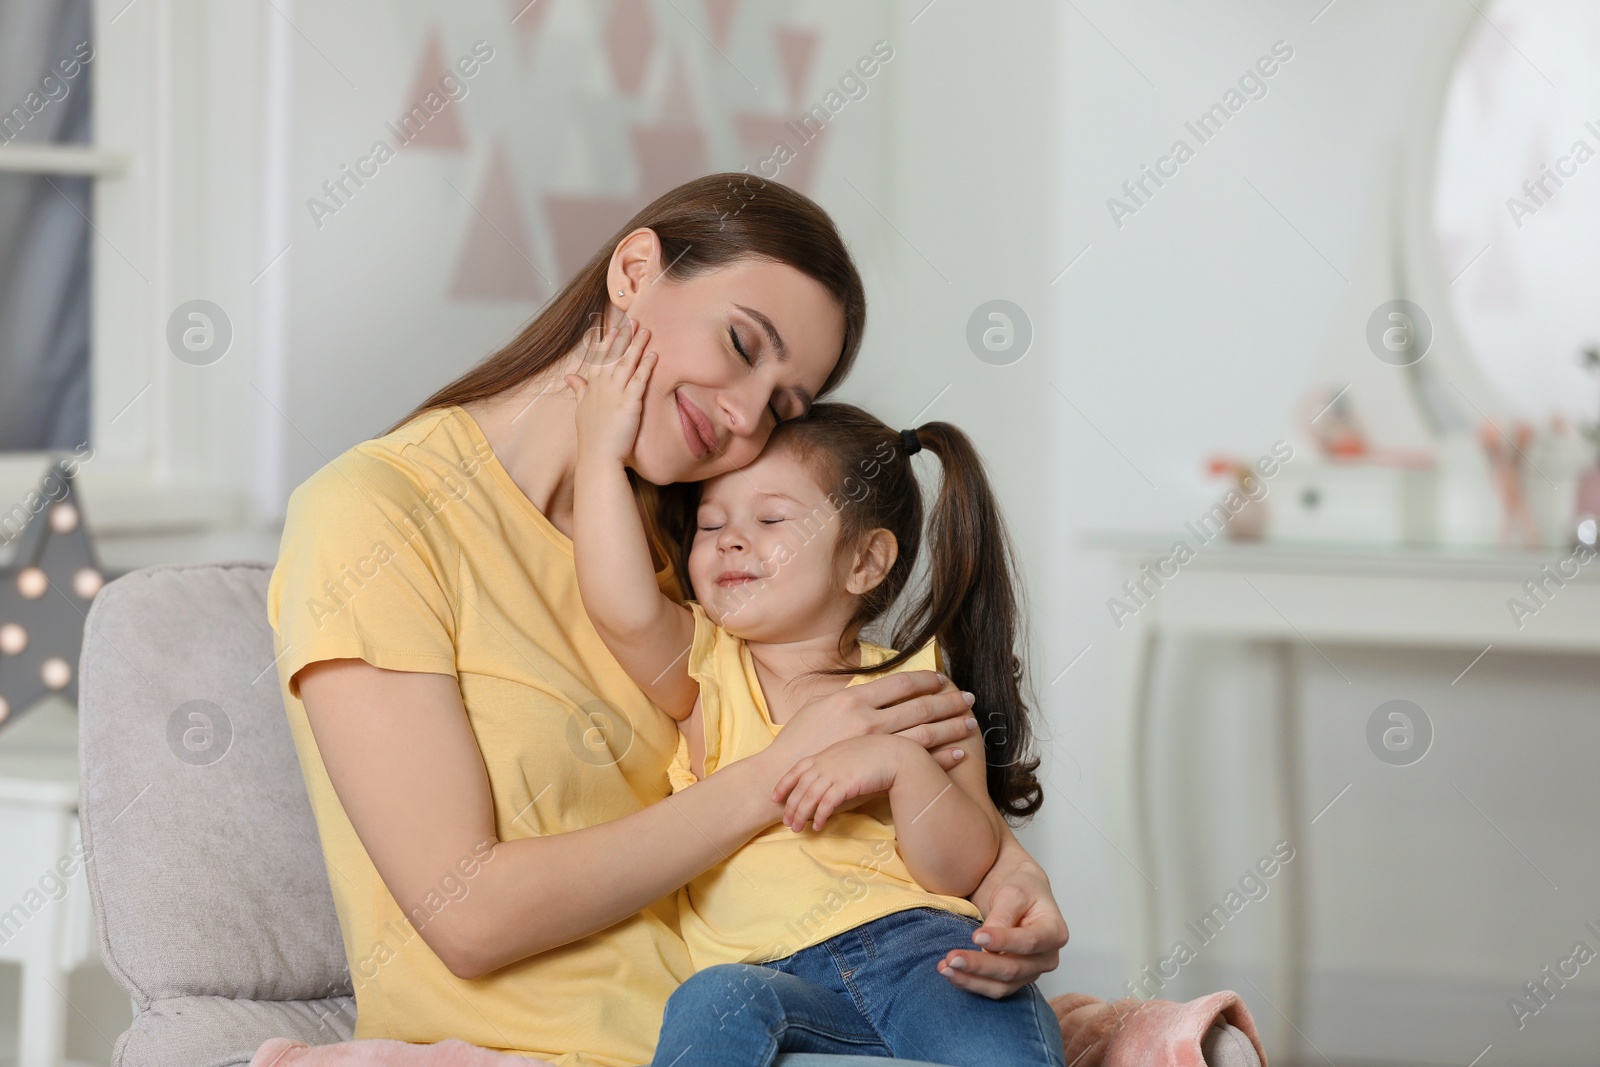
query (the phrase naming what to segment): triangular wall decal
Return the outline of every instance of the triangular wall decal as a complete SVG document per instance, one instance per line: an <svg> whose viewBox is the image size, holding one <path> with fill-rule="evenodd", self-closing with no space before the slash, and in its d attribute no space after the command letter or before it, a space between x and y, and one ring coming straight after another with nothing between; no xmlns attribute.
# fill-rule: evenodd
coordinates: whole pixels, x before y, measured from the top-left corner
<svg viewBox="0 0 1600 1067"><path fill-rule="evenodd" d="M497 141L492 150L489 166L473 201L466 238L461 247L449 293L454 299L535 300L546 287L531 263L531 252L517 202L516 188L505 147Z"/></svg>
<svg viewBox="0 0 1600 1067"><path fill-rule="evenodd" d="M430 31L421 59L412 92L402 107L402 114L394 126L402 143L408 146L458 151L466 147L459 113L460 102L451 100L441 88L441 82L447 72L438 30Z"/></svg>
<svg viewBox="0 0 1600 1067"><path fill-rule="evenodd" d="M680 127L687 126L696 127L700 125L688 77L687 68L681 53L675 53L671 62L667 84L659 111L658 125Z"/></svg>
<svg viewBox="0 0 1600 1067"><path fill-rule="evenodd" d="M695 127L635 126L631 131L632 146L639 175L639 190L644 200L651 200L681 184L708 172L706 139L703 132Z"/></svg>
<svg viewBox="0 0 1600 1067"><path fill-rule="evenodd" d="M643 204L637 197L550 195L544 198L545 214L552 238L561 283L571 278Z"/></svg>
<svg viewBox="0 0 1600 1067"><path fill-rule="evenodd" d="M622 93L629 95L636 93L643 83L649 59L655 45L657 32L646 0L614 0L604 26L604 46L614 82Z"/></svg>
<svg viewBox="0 0 1600 1067"><path fill-rule="evenodd" d="M717 48L726 48L730 37L731 29L739 4L739 0L704 0L711 28L711 38Z"/></svg>
<svg viewBox="0 0 1600 1067"><path fill-rule="evenodd" d="M791 27L780 27L775 32L775 42L779 63L783 70L788 96L788 104L791 109L798 109L805 89L819 36L814 30Z"/></svg>
<svg viewBox="0 0 1600 1067"><path fill-rule="evenodd" d="M752 161L748 169L756 176L774 179L809 194L825 131L814 124L806 126L769 115L753 113L737 113L732 117L739 140ZM778 152L780 145L787 148L787 152ZM802 139L802 132L809 140Z"/></svg>

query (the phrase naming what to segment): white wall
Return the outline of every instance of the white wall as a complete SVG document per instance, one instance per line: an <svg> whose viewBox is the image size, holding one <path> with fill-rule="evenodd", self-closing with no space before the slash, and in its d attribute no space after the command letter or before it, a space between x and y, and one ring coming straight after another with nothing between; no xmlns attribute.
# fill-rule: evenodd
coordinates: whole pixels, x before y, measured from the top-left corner
<svg viewBox="0 0 1600 1067"><path fill-rule="evenodd" d="M1110 829L1100 792L1105 654L1115 635L1103 603L1123 577L1071 545L1076 529L1134 528L1175 531L1218 490L1198 473L1211 452L1257 456L1292 429L1290 413L1301 391L1327 374L1330 354L1359 350L1370 239L1394 140L1403 137L1420 57L1438 33L1445 4L1342 0L1281 4L1163 0L1124 5L1101 1L1059 9L1054 56L1056 113L1045 126L1054 149L1055 262L1093 247L1052 290L1056 327L1043 365L1127 460L1069 410L1054 409L1051 536L1041 560L1054 568L1042 662L1059 663L1091 641L1094 649L1056 687L1050 713L1084 770L1083 813ZM1572 845L1590 838L1598 788L1582 754L1595 752L1594 666L1571 658L1490 654L1456 687L1449 685L1469 656L1323 648L1353 680L1350 686L1307 648L1298 649L1303 811L1316 812L1348 782L1355 784L1299 850L1310 884L1308 1038L1332 1060L1466 1064L1493 1042L1488 1062L1587 1062L1600 1021L1600 982L1577 980L1519 1034L1505 1001L1585 935L1581 923L1600 912L1593 852ZM1195 642L1167 654L1157 690L1157 779L1166 813L1163 855L1183 855L1192 881L1162 894L1163 935L1173 937L1276 839L1264 812L1273 771L1266 733L1271 665L1261 653ZM1072 812L1046 813L1052 869L1076 925L1064 977L1103 995L1127 976L1117 972L1113 873L1124 862ZM1104 204L1279 39L1295 52L1253 101L1118 230ZM1181 996L1224 985L1242 991L1262 1021L1276 1021L1245 980L1263 981L1260 953L1281 895L1254 907L1177 987ZM1435 716L1437 749L1409 775L1374 761L1360 736L1367 714L1393 696L1417 700ZM1173 840L1171 813L1185 803L1200 838ZM981 111L1024 107L1018 96L973 102L970 129ZM951 157L973 159L970 143Z"/></svg>

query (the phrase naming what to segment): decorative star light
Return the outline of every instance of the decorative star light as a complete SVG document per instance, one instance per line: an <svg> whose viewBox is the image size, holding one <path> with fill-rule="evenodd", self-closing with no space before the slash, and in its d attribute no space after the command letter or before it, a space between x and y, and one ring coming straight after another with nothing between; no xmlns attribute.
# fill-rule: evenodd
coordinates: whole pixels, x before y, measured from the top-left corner
<svg viewBox="0 0 1600 1067"><path fill-rule="evenodd" d="M53 692L75 703L77 695L77 671L87 609L108 578L96 559L71 477L60 461L47 472L38 489L0 515L0 542L11 542L17 547L10 566L0 569L0 726L28 709Z"/></svg>

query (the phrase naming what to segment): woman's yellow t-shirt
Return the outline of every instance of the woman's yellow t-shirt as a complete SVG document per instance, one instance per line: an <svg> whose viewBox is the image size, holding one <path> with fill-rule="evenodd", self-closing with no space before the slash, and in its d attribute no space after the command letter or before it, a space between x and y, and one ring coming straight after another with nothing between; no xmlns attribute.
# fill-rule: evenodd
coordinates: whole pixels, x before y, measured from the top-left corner
<svg viewBox="0 0 1600 1067"><path fill-rule="evenodd" d="M760 963L778 959L886 915L928 905L981 920L983 914L970 900L928 892L915 881L897 850L889 798L882 795L850 811L833 813L822 831L808 828L798 834L776 823L679 891L680 925L696 970L720 963ZM754 664L745 642L710 621L699 603L689 603L694 616L694 635L687 668L699 684L705 744L704 773L764 750L783 726L772 721ZM675 792L695 783L686 740L681 739L669 772ZM944 670L936 642L931 642L895 671ZM862 665L871 668L894 654L892 650L860 641ZM872 677L858 674L847 684L854 685Z"/></svg>
<svg viewBox="0 0 1600 1067"><path fill-rule="evenodd" d="M286 709L320 835L356 995L358 1036L431 1043L448 1038L550 1060L565 1067L621 1067L651 1060L668 996L693 970L678 928L676 894L605 930L469 981L455 977L417 934L371 863L329 782L292 676L309 662L356 657L384 669L454 675L488 774L500 841L590 827L640 810L670 793L667 769L679 740L676 724L647 701L601 642L581 604L570 540L548 521L509 477L468 412L454 407L421 415L385 437L361 443L333 460L292 493L268 600ZM486 846L444 873L419 922L469 894ZM660 576L663 590L675 595L677 585L668 570Z"/></svg>

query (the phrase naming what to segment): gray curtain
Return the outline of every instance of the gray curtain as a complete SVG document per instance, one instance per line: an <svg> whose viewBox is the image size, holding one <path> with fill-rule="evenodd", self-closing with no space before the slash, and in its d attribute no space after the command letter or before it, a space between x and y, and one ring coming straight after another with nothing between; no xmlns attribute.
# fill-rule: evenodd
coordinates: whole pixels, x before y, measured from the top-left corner
<svg viewBox="0 0 1600 1067"><path fill-rule="evenodd" d="M0 451L71 449L89 439L91 178L0 173ZM0 126L0 138L11 143L91 143L90 84L95 63L84 63L74 78L63 78L58 63L73 59L81 44L91 40L90 0L0 0L0 123L18 107L26 120ZM33 114L25 103L31 92L47 102Z"/></svg>

